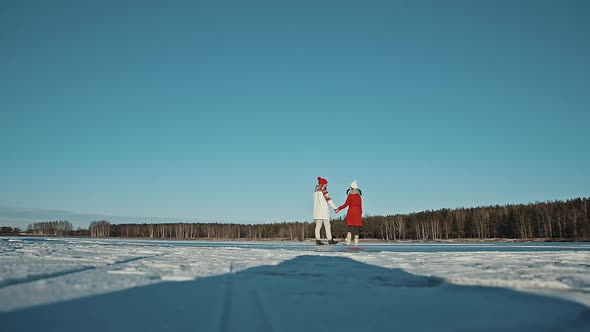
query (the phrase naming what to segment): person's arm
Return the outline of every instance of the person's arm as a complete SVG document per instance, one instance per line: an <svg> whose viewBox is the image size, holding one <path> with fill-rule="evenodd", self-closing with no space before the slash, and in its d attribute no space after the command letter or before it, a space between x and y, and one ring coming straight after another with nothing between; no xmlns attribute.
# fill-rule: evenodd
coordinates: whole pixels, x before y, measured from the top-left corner
<svg viewBox="0 0 590 332"><path fill-rule="evenodd" d="M329 194L326 188L323 188L322 191L324 197L329 205L334 209L336 209L336 206L329 195Z"/></svg>
<svg viewBox="0 0 590 332"><path fill-rule="evenodd" d="M336 211L338 211L342 210L350 205L350 195L348 195L346 200L344 204L336 209Z"/></svg>

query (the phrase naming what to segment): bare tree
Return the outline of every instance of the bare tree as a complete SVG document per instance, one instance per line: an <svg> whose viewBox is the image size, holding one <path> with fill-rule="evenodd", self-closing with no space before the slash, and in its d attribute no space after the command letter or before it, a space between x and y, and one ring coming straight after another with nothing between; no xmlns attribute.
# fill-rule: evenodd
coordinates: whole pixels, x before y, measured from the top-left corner
<svg viewBox="0 0 590 332"><path fill-rule="evenodd" d="M481 208L474 211L474 217L476 224L476 230L478 238L487 238L488 236L488 226L490 218L490 212L483 208Z"/></svg>

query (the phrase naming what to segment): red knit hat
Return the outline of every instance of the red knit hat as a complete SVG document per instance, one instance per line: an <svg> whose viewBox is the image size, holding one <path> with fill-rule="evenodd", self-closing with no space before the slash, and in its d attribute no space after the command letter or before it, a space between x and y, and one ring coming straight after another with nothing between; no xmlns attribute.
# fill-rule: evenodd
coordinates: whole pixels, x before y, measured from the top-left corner
<svg viewBox="0 0 590 332"><path fill-rule="evenodd" d="M327 185L328 183L329 182L325 179L320 177L316 178L318 179L318 184L323 185Z"/></svg>

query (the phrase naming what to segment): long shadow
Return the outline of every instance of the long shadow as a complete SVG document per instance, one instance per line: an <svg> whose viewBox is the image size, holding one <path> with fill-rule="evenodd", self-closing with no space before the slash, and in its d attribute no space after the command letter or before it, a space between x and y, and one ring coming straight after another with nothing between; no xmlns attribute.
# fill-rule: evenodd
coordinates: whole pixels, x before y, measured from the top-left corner
<svg viewBox="0 0 590 332"><path fill-rule="evenodd" d="M559 299L523 293L501 288L462 286L447 284L438 278L412 275L399 269L389 269L362 263L348 258L320 256L300 256L275 266L263 266L232 273L185 282L166 282L0 314L0 330L8 331L204 331L390 331L590 331L590 309L582 305Z"/></svg>

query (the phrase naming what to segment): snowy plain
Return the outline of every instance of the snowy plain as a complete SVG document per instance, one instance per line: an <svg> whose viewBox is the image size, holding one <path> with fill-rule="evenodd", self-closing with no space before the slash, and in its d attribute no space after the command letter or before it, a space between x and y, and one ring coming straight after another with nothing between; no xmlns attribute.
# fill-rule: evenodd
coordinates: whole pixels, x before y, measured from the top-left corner
<svg viewBox="0 0 590 332"><path fill-rule="evenodd" d="M125 240L113 239L34 238L0 238L0 322L11 331L96 331L165 330L186 331L317 331L333 328L342 331L400 330L408 331L590 331L590 243L361 243L360 247L337 246L316 246L311 242L242 242Z"/></svg>

